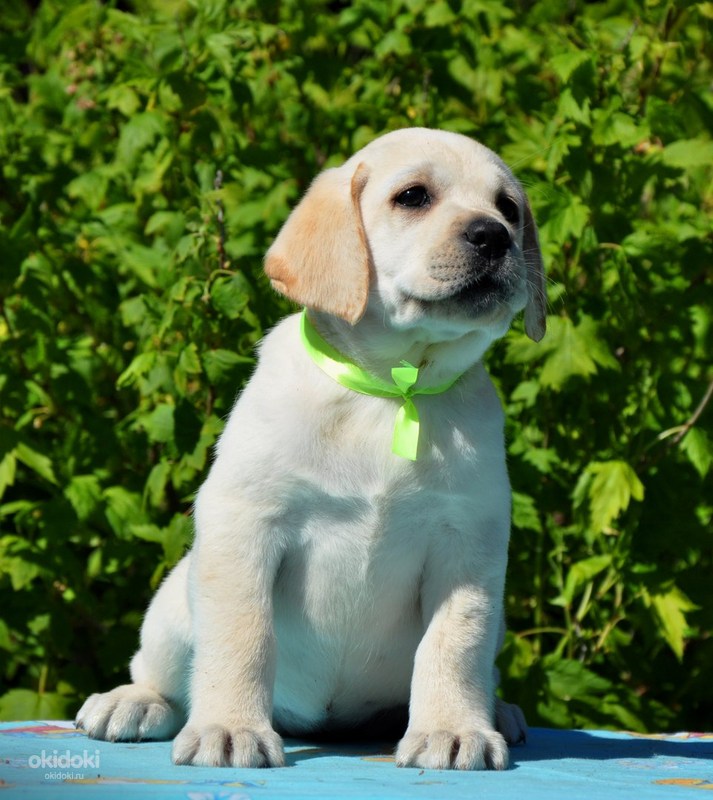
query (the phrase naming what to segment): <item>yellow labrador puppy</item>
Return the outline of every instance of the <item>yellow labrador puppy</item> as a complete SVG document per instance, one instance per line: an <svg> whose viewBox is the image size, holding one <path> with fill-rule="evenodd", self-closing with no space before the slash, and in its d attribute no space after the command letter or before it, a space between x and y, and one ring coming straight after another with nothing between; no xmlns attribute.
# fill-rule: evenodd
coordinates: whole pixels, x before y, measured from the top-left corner
<svg viewBox="0 0 713 800"><path fill-rule="evenodd" d="M503 595L510 524L510 492L506 469L501 404L481 362L489 345L506 332L515 314L524 308L527 334L539 341L545 329L544 277L535 224L521 186L494 152L464 136L435 130L405 129L378 138L342 165L320 175L286 222L266 257L266 271L276 289L308 309L282 321L262 342L258 367L234 408L218 444L215 461L195 503L196 544L163 583L148 610L131 668L132 684L88 698L76 719L91 737L115 740L172 738L174 762L193 765L281 766L285 759L280 735L301 735L354 726L396 707L409 705L409 724L396 752L397 765L428 768L505 769L508 763L507 742L524 738L526 724L518 708L495 701L495 659L503 634Z"/></svg>

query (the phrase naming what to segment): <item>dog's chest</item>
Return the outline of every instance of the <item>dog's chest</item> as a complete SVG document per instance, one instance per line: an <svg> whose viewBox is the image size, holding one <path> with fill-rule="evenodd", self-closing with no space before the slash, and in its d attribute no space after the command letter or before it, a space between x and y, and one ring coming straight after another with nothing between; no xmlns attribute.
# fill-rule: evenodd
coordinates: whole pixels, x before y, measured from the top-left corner
<svg viewBox="0 0 713 800"><path fill-rule="evenodd" d="M296 604L315 627L327 631L348 628L351 620L387 613L390 617L403 614L404 607L414 602L418 592L418 580L426 555L428 538L413 514L421 504L418 498L402 492L396 498L387 493L377 496L323 496L310 498L310 508L302 508L303 520L293 535L277 581L277 591Z"/></svg>
<svg viewBox="0 0 713 800"><path fill-rule="evenodd" d="M276 684L276 709L282 709L281 722L288 725L287 707L296 719L323 724L341 719L358 719L380 708L406 703L414 652L422 633L419 588L429 540L409 516L406 505L385 496L368 499L323 499L306 519L298 537L288 552L276 581L274 598L275 626L278 643L278 670Z"/></svg>

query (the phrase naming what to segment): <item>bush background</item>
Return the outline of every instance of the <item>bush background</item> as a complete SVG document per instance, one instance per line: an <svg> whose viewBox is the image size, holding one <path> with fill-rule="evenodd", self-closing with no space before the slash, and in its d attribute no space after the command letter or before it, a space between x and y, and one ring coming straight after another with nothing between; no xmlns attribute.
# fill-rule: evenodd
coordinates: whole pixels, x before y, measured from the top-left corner
<svg viewBox="0 0 713 800"><path fill-rule="evenodd" d="M525 339L520 323L488 356L508 411L509 460L516 499L507 597L510 631L502 658L505 695L523 706L531 724L660 730L713 728L713 554L710 433L713 177L711 35L713 3L659 1L361 0L146 0L99 2L8 0L0 27L0 718L63 717L73 714L85 694L123 682L143 610L154 587L191 541L190 502L209 465L210 452L239 387L251 373L255 342L288 309L261 276L262 253L311 178L384 131L410 125L441 127L473 135L503 155L528 188L540 229L549 276L549 334L539 346Z"/></svg>

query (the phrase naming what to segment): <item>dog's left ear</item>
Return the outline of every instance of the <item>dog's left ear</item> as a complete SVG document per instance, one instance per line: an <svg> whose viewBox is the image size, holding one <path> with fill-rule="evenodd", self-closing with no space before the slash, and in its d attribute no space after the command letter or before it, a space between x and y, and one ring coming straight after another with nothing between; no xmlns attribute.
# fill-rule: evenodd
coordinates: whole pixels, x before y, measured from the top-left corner
<svg viewBox="0 0 713 800"><path fill-rule="evenodd" d="M536 342L541 340L545 333L546 327L546 308L547 302L544 267L539 241L537 227L528 201L526 199L525 206L523 240L523 252L527 267L528 298L524 315L525 329L528 336Z"/></svg>
<svg viewBox="0 0 713 800"><path fill-rule="evenodd" d="M361 163L353 173L342 167L326 170L316 178L301 201L289 216L266 255L265 270L275 289L300 305L332 314L354 324L359 321L367 305L370 277L370 256L361 216L360 199L368 177L367 166Z"/></svg>

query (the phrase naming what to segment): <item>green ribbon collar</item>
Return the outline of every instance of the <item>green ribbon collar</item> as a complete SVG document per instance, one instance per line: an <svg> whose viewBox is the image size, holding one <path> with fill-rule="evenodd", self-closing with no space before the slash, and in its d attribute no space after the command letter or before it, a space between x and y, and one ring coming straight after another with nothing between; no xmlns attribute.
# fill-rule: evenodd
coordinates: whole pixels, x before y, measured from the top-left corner
<svg viewBox="0 0 713 800"><path fill-rule="evenodd" d="M321 337L310 321L305 308L301 317L301 338L306 351L317 365L329 376L343 386L359 393L371 396L400 398L404 401L396 416L392 444L392 452L401 457L413 460L417 459L420 425L419 414L413 399L414 395L434 395L443 393L452 387L461 377L461 373L446 383L433 387L416 387L420 369L404 361L391 370L392 384L372 375L346 358Z"/></svg>

